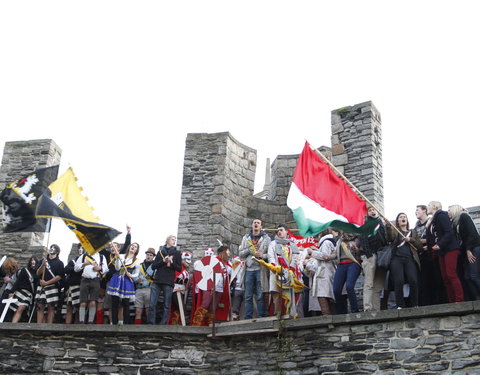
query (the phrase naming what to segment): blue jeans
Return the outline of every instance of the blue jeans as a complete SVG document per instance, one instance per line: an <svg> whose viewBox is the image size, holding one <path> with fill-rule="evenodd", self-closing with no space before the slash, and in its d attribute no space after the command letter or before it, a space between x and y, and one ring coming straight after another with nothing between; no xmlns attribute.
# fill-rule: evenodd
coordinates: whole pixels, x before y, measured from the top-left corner
<svg viewBox="0 0 480 375"><path fill-rule="evenodd" d="M255 271L246 271L245 276L245 319L251 319L253 316L253 295L256 294L257 306L257 317L266 317L265 307L261 285L261 273L260 269Z"/></svg>
<svg viewBox="0 0 480 375"><path fill-rule="evenodd" d="M161 290L163 294L164 300L164 309L160 323L160 324L165 325L168 319L171 307L172 296L173 292L173 286L162 284L152 283L150 289L151 287L150 302L150 306L147 319L148 324L156 324L156 311L158 299Z"/></svg>
<svg viewBox="0 0 480 375"><path fill-rule="evenodd" d="M333 284L334 293L336 302L336 309L338 314L347 314L347 302L342 294L343 286L346 285L347 294L350 307L352 313L358 312L358 308L357 297L355 291L355 284L361 271L361 267L353 262L350 263L344 263L338 264L334 277Z"/></svg>

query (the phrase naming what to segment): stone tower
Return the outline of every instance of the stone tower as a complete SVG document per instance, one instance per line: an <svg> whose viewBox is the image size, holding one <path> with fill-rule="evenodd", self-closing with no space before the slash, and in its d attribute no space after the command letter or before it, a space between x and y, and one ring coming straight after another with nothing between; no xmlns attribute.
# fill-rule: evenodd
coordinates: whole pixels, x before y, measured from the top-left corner
<svg viewBox="0 0 480 375"><path fill-rule="evenodd" d="M242 144L233 138L229 132L213 134L188 134L186 142L181 203L178 232L178 244L182 249L199 252L207 247L218 247L217 239L230 244L238 244L241 240L240 234L244 229L244 218L248 216L249 201L253 195L256 164L256 151Z"/></svg>
<svg viewBox="0 0 480 375"><path fill-rule="evenodd" d="M267 191L253 195L256 166L256 151L238 142L229 133L187 134L183 182L178 233L178 244L183 249L193 251L197 257L201 255L204 248L217 246L217 238L229 244L235 254L243 235L247 232L253 218L260 217L264 222L264 228L272 229L281 222L295 228L290 209L285 205L297 160L299 155L279 155L271 165L271 180ZM366 102L351 107L347 107L332 111L332 147L321 146L320 151L336 165L379 209L383 211L383 185L381 131L380 115L371 102ZM273 236L273 232L267 232Z"/></svg>
<svg viewBox="0 0 480 375"><path fill-rule="evenodd" d="M52 139L39 140L6 142L4 148L4 152L0 169L0 191L12 182L39 168L49 167L60 163L61 154L61 150ZM0 233L0 256L6 255L13 256L17 261L23 267L28 259L32 254L39 255L43 253L41 248L45 234L42 232L18 232L14 233Z"/></svg>
<svg viewBox="0 0 480 375"><path fill-rule="evenodd" d="M332 163L384 214L383 176L382 147L381 115L371 101L331 111L332 135L331 139L332 147Z"/></svg>

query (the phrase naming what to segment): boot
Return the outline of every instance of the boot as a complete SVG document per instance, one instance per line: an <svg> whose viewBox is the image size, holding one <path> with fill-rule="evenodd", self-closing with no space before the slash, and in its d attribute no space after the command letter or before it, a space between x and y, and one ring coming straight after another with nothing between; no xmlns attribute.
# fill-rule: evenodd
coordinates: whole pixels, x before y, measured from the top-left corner
<svg viewBox="0 0 480 375"><path fill-rule="evenodd" d="M213 313L207 313L205 317L205 320L208 327L209 325L213 324L214 317Z"/></svg>
<svg viewBox="0 0 480 375"><path fill-rule="evenodd" d="M201 326L203 323L203 321L208 311L204 308L200 306L195 312L192 321L192 326Z"/></svg>
<svg viewBox="0 0 480 375"><path fill-rule="evenodd" d="M323 315L330 315L332 314L329 303L328 298L324 297L318 297L318 299L320 306L322 314Z"/></svg>
<svg viewBox="0 0 480 375"><path fill-rule="evenodd" d="M104 311L102 308L101 310L97 310L95 314L95 323L98 324L104 324Z"/></svg>

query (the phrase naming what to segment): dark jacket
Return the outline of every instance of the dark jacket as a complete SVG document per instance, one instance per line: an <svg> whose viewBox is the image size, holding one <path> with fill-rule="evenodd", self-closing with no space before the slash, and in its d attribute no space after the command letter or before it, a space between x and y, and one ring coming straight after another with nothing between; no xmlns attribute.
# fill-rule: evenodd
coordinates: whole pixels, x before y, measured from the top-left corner
<svg viewBox="0 0 480 375"><path fill-rule="evenodd" d="M415 230L411 230L410 242L405 244L409 247L411 256L417 264L420 269L420 259L418 253L423 247L422 243ZM387 234L387 241L391 244L392 248L392 259L396 254L396 250L399 245L403 242L403 238L394 227L393 225L388 225L386 230Z"/></svg>
<svg viewBox="0 0 480 375"><path fill-rule="evenodd" d="M74 268L75 262L78 257L74 260L72 258L65 268L65 274L66 276L64 288L66 289L71 286L80 285L81 280L83 271L75 272Z"/></svg>
<svg viewBox="0 0 480 375"><path fill-rule="evenodd" d="M387 245L386 237L385 228L382 222L378 219L372 218L368 215L366 222L373 220L378 220L380 225L378 229L375 234L367 236L366 235L362 235L359 237L361 250L359 254L364 255L368 258L372 257L382 247Z"/></svg>
<svg viewBox="0 0 480 375"><path fill-rule="evenodd" d="M476 247L480 247L480 236L476 227L473 221L470 216L466 213L462 213L459 218L457 226L453 228L455 235L456 233L457 238L461 243L461 250L471 250Z"/></svg>
<svg viewBox="0 0 480 375"><path fill-rule="evenodd" d="M182 268L182 260L180 251L177 251L175 246L171 247L161 246L154 260L151 268L155 271L153 277L154 282L158 284L165 284L174 287L175 271L181 272ZM167 262L164 261L165 257L173 255L173 262L170 267L167 266Z"/></svg>
<svg viewBox="0 0 480 375"><path fill-rule="evenodd" d="M27 290L34 294L37 287L39 278L38 277L35 270L28 269L27 273L27 268L23 268L17 272L17 278L11 290L11 294L18 290L23 290L21 289ZM30 277L32 278L32 282L30 282ZM32 289L33 286L33 291Z"/></svg>
<svg viewBox="0 0 480 375"><path fill-rule="evenodd" d="M460 245L454 234L451 223L450 219L447 212L440 210L436 211L428 228L427 229L427 243L430 249L435 244L439 246L440 250L438 251L439 255L443 255L447 252L460 249Z"/></svg>

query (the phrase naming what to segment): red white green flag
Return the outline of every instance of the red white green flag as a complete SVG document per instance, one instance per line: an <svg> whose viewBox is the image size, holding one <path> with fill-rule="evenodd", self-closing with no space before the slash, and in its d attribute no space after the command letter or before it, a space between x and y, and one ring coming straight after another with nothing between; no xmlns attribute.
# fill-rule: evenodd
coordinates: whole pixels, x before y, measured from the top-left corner
<svg viewBox="0 0 480 375"><path fill-rule="evenodd" d="M371 220L364 226L365 217L367 212L366 204L347 184L344 180L337 176L327 163L312 149L307 141L298 160L287 200L287 205L292 211L301 236L305 237L317 235L329 227L351 233L370 234L377 224L377 220Z"/></svg>

